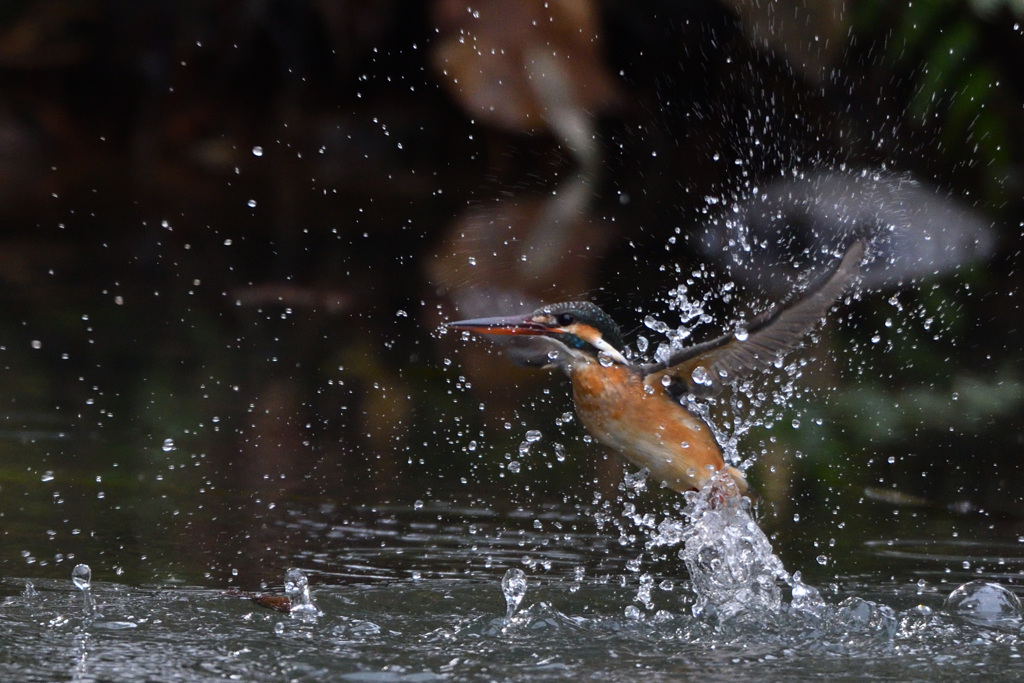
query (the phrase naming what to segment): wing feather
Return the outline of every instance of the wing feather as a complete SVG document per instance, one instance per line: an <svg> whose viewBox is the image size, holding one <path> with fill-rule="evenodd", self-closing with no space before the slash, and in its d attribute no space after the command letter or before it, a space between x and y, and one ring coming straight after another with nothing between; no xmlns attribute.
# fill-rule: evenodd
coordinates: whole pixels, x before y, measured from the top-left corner
<svg viewBox="0 0 1024 683"><path fill-rule="evenodd" d="M641 366L646 383L670 385L675 381L681 381L689 392L700 395L714 394L736 380L775 364L785 353L799 345L810 331L821 321L859 273L866 249L866 239L860 239L850 245L835 269L822 277L791 300L753 318L745 329L745 338L734 333L681 349L662 362Z"/></svg>

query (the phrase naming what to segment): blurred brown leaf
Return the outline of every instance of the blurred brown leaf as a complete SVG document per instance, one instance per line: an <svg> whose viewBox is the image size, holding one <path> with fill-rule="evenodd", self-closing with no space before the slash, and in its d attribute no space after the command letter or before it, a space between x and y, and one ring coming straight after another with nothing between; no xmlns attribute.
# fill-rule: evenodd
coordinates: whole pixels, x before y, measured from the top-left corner
<svg viewBox="0 0 1024 683"><path fill-rule="evenodd" d="M94 2L87 0L48 0L40 2L24 3L24 11L0 26L0 66L5 68L28 69L47 69L66 66L80 62L85 56L87 48L86 41L76 33L77 25L84 20L91 20L99 10Z"/></svg>
<svg viewBox="0 0 1024 683"><path fill-rule="evenodd" d="M224 591L227 596L250 600L263 607L271 609L279 612L288 613L291 611L291 600L286 596L255 593L247 591L233 590Z"/></svg>
<svg viewBox="0 0 1024 683"><path fill-rule="evenodd" d="M753 43L782 55L795 72L812 82L819 83L826 79L833 64L844 48L849 27L849 14L846 0L776 0L770 3L757 0L723 0L739 17L743 31Z"/></svg>
<svg viewBox="0 0 1024 683"><path fill-rule="evenodd" d="M531 131L547 127L549 96L544 91L548 78L566 89L559 96L574 102L575 107L591 112L607 111L617 97L615 83L601 57L597 11L592 0L474 0L468 5L464 0L438 0L433 7L433 17L440 35L432 54L433 65L450 92L470 116L512 131Z"/></svg>

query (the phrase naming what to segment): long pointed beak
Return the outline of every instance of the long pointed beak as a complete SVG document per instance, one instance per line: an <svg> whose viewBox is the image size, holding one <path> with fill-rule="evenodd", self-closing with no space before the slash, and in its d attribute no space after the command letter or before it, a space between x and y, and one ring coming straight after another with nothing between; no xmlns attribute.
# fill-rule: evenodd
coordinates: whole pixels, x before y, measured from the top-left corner
<svg viewBox="0 0 1024 683"><path fill-rule="evenodd" d="M500 335L530 335L534 336L546 334L550 331L548 327L521 316L509 316L505 317L494 317L473 319L451 322L444 325L448 328L485 334Z"/></svg>

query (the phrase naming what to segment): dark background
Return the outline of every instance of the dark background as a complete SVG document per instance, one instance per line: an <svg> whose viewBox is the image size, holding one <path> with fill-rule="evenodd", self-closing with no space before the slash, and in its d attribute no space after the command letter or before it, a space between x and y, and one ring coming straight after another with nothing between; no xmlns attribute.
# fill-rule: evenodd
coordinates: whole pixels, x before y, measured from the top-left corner
<svg viewBox="0 0 1024 683"><path fill-rule="evenodd" d="M385 0L183 2L41 0L4 3L0 16L0 461L6 563L68 554L90 537L110 554L132 547L141 567L156 563L147 530L216 555L250 533L267 545L253 521L275 506L306 511L326 505L447 498L484 506L591 500L593 490L615 496L621 464L582 437L562 378L515 369L485 344L438 333L439 324L489 306L515 309L576 296L597 301L634 333L648 313L677 326L664 297L684 281L719 320L701 328L708 335L778 297L742 283L732 301L720 298L727 273L695 245L702 226L765 183L799 172L871 169L918 180L939 198L960 203L997 238L990 252L904 286L882 286L839 310L804 371L806 394L770 411L772 428L752 428L743 453L760 455L752 475L768 519L787 521L774 532L810 548L826 536L787 524L804 507L878 524L857 506L989 515L1014 528L1021 515L1022 356L1018 336L1024 142L1024 37L1012 3L778 2L479 1L470 3ZM571 144L558 127L563 116L584 121L590 143ZM542 229L547 211L567 211L550 240ZM537 85L540 73L562 85L552 93ZM519 452L532 428L543 438ZM230 560L202 563L227 574Z"/></svg>

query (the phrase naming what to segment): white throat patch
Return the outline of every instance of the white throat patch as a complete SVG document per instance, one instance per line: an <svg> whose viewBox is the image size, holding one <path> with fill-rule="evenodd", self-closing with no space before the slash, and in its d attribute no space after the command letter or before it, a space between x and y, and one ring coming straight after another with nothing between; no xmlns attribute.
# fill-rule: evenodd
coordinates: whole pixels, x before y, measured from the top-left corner
<svg viewBox="0 0 1024 683"><path fill-rule="evenodd" d="M624 365L628 365L627 359L616 349L610 344L602 338L599 337L590 341L593 346L616 362Z"/></svg>

